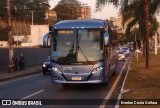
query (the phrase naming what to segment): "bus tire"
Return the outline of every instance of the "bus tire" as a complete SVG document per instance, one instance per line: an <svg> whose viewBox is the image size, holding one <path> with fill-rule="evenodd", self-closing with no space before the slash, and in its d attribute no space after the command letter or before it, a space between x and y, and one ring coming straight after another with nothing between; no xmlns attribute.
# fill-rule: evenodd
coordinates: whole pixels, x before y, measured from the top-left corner
<svg viewBox="0 0 160 108"><path fill-rule="evenodd" d="M105 87L108 85L108 81L104 82L101 84L104 88Z"/></svg>
<svg viewBox="0 0 160 108"><path fill-rule="evenodd" d="M62 84L63 87L68 87L70 85L68 84Z"/></svg>

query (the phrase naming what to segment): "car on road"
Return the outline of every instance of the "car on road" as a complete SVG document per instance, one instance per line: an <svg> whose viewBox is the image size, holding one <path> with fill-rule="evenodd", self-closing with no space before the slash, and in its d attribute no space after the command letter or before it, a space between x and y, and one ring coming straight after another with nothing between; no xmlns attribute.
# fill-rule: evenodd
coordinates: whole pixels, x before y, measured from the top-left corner
<svg viewBox="0 0 160 108"><path fill-rule="evenodd" d="M126 56L123 50L119 50L118 53L118 60L124 60L125 61L126 60Z"/></svg>
<svg viewBox="0 0 160 108"><path fill-rule="evenodd" d="M130 52L128 47L122 47L122 49L126 56L128 56Z"/></svg>
<svg viewBox="0 0 160 108"><path fill-rule="evenodd" d="M43 75L46 75L48 71L50 74L51 68L51 63L50 56L47 57L47 58L43 63L42 67Z"/></svg>

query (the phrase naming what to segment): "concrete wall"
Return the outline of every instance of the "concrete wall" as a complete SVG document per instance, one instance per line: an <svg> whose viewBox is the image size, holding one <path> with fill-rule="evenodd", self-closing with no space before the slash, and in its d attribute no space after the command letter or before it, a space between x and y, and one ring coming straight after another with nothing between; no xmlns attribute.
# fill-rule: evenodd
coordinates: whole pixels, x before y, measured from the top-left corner
<svg viewBox="0 0 160 108"><path fill-rule="evenodd" d="M39 64L43 64L41 63L46 59L49 54L50 56L50 49L48 48L14 48L14 53L17 57L19 60L19 56L21 52L24 54L25 58L25 64L26 66L30 66ZM8 70L7 69L9 62L9 52L8 48L0 48L0 71L4 70Z"/></svg>

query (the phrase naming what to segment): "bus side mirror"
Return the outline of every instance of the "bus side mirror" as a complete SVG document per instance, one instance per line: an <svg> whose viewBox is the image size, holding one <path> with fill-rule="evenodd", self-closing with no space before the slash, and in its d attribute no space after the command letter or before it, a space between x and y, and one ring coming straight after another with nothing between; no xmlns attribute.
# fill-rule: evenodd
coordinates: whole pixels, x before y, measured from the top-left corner
<svg viewBox="0 0 160 108"><path fill-rule="evenodd" d="M49 47L50 45L50 41L52 33L53 32L48 32L50 33L45 34L43 38L43 47Z"/></svg>
<svg viewBox="0 0 160 108"><path fill-rule="evenodd" d="M109 36L108 32L105 32L104 35L104 45L107 46L109 45Z"/></svg>

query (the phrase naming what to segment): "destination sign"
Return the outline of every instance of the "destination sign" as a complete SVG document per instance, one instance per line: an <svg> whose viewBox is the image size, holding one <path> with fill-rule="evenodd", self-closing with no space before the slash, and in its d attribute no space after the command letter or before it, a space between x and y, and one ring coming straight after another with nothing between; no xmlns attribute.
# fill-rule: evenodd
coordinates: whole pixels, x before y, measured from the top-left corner
<svg viewBox="0 0 160 108"><path fill-rule="evenodd" d="M58 34L72 34L75 33L71 30L60 30L59 29Z"/></svg>

